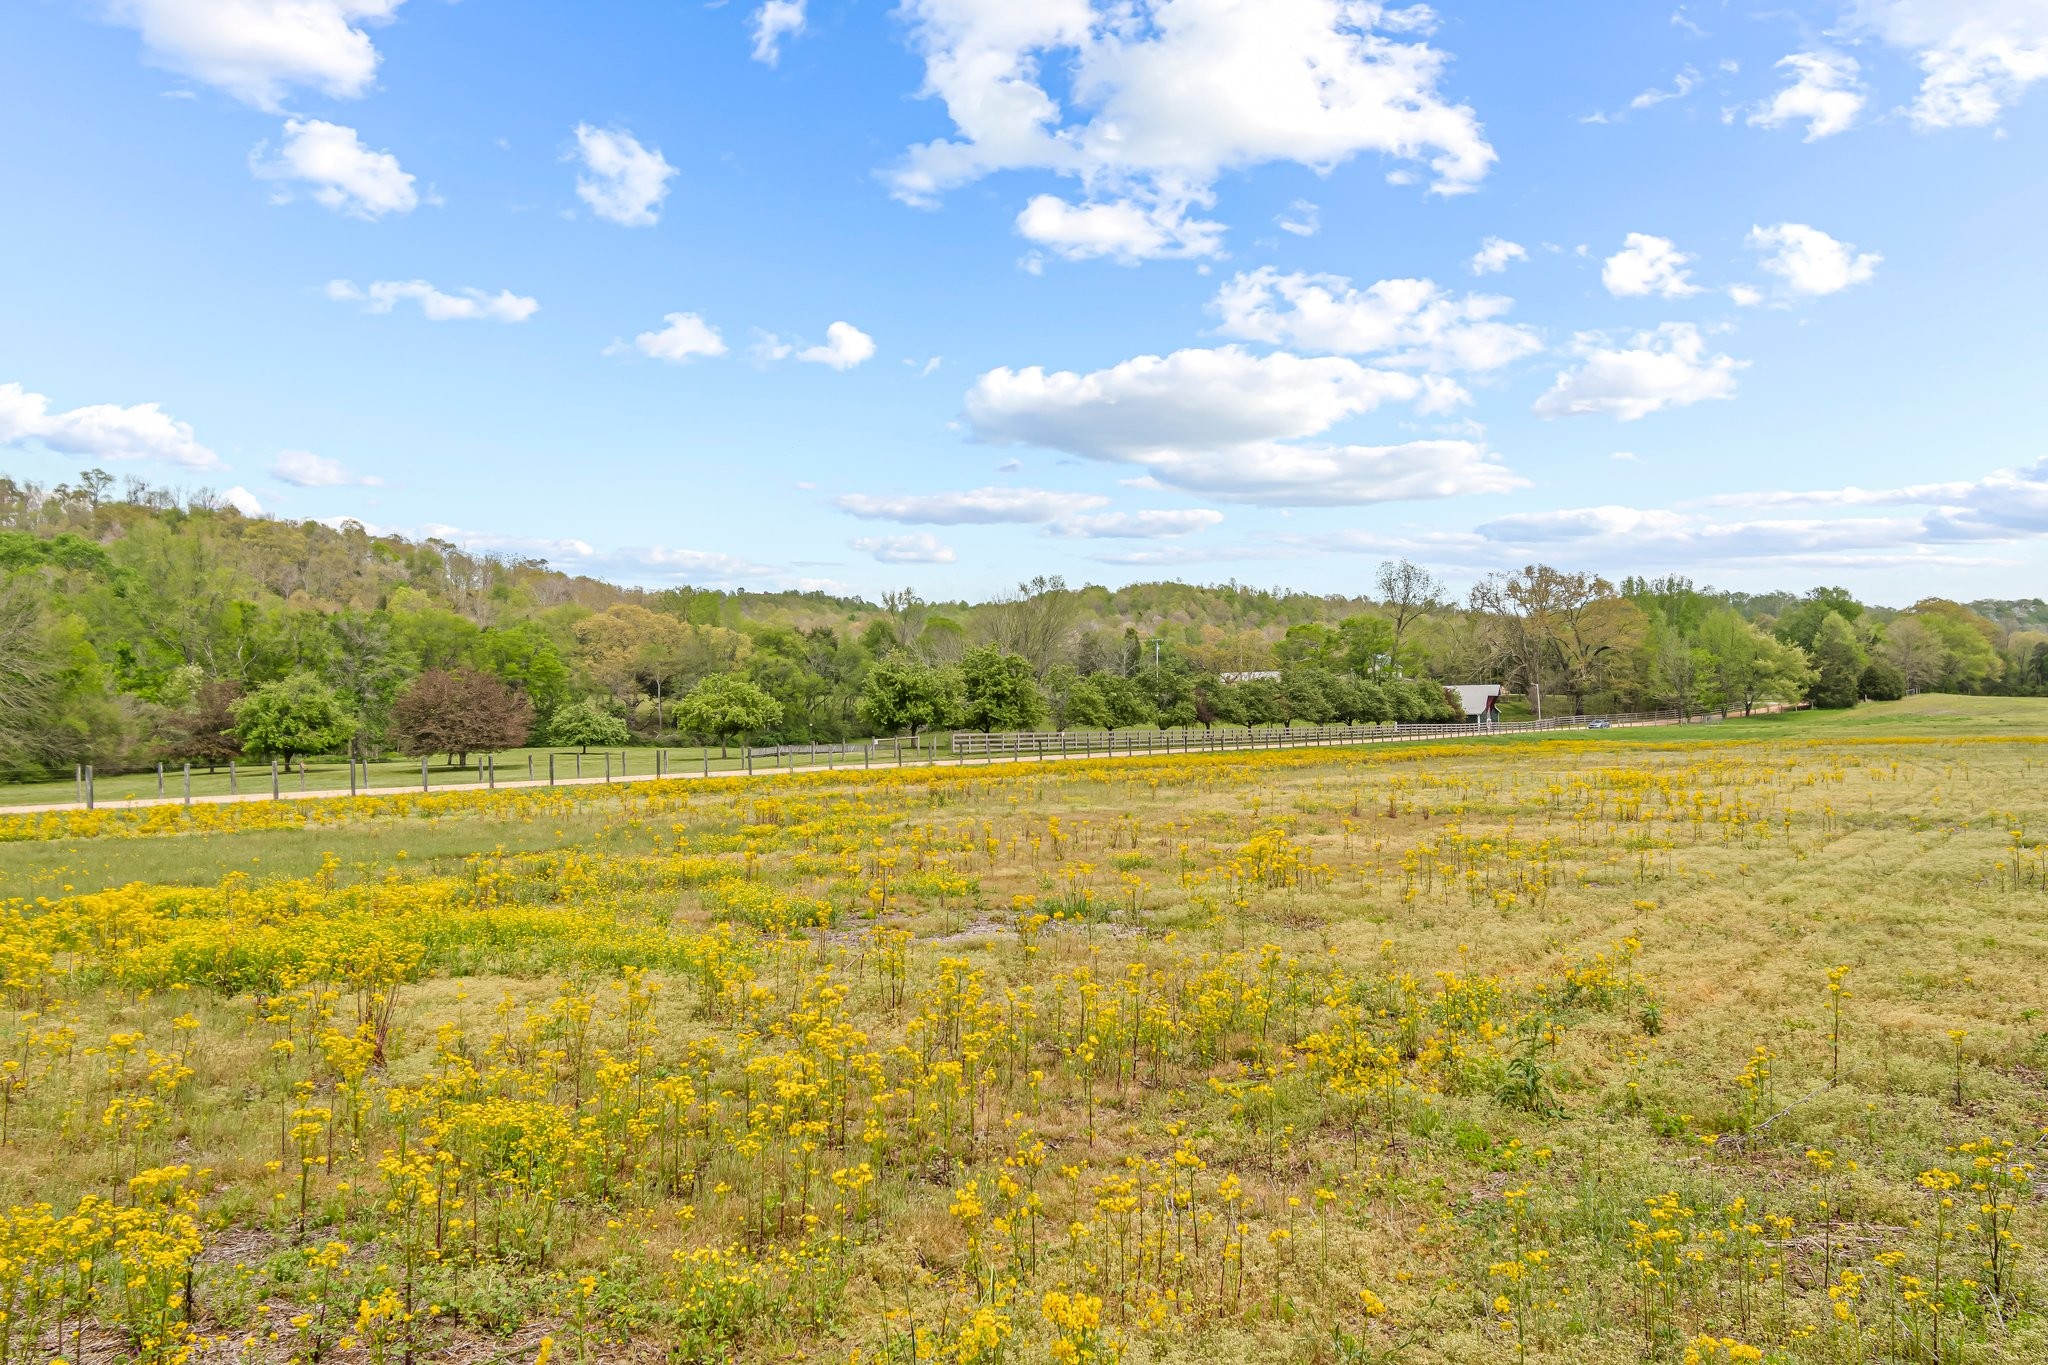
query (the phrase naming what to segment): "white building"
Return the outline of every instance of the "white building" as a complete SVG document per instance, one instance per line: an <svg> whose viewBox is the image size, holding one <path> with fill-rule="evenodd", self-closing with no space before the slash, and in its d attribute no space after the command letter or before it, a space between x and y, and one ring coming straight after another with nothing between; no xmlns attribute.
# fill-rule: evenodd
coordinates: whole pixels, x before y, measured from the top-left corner
<svg viewBox="0 0 2048 1365"><path fill-rule="evenodd" d="M1502 686L1498 684L1470 684L1466 685L1451 685L1446 690L1458 696L1468 723L1477 724L1494 723L1499 720L1497 703L1503 692Z"/></svg>

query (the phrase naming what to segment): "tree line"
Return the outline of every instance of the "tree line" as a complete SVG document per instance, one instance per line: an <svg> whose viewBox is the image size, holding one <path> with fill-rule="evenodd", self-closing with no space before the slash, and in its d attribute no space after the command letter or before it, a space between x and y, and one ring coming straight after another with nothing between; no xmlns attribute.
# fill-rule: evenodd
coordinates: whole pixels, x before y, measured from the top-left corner
<svg viewBox="0 0 2048 1365"><path fill-rule="evenodd" d="M1678 577L1607 579L1538 565L1487 577L1458 599L1426 567L1390 560L1354 595L1328 596L1238 585L1139 584L1112 590L1039 577L987 602L932 602L907 589L871 602L822 594L633 589L560 572L537 560L473 554L442 541L369 534L363 527L245 517L206 494L182 495L92 472L52 488L0 479L0 775L28 778L89 761L108 771L162 760L217 764L242 756L471 754L537 743L581 747L682 741L816 743L947 729L1092 728L1442 719L1456 713L1438 683L1503 682L1512 714L1653 708L1745 710L1770 699L1838 706L1919 690L2048 692L2048 606L2037 599L1970 605L1930 598L1902 612L1861 603L1839 588L1759 595L1715 592Z"/></svg>

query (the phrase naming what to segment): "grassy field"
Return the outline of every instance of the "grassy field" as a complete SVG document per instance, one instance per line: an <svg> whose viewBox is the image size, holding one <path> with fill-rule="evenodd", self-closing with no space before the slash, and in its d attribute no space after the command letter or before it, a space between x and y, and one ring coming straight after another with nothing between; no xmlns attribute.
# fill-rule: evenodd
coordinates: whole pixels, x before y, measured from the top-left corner
<svg viewBox="0 0 2048 1365"><path fill-rule="evenodd" d="M2031 1361L2048 1358L2035 1161L2048 1121L2047 707L2004 699L1917 698L1888 707L1661 731L1325 750L0 818L0 981L12 1003L0 1042L0 1360L579 1361Z"/></svg>
<svg viewBox="0 0 2048 1365"><path fill-rule="evenodd" d="M558 779L596 779L609 772L623 779L650 776L656 761L654 747L587 751L539 747L503 751L491 756L498 782L546 781L552 756ZM232 775L224 763L213 770L195 766L191 774L191 794L197 797L271 793L270 765L268 760L239 763ZM278 788L286 794L302 791L347 794L350 772L345 760L328 760L280 766ZM735 773L743 769L739 747L669 746L663 752L671 771ZM74 778L0 785L0 808L75 802L81 798ZM422 791L421 761L400 758L367 764L367 792L409 793ZM96 775L95 796L102 803L158 798L158 774L151 771ZM428 761L427 790L460 789L486 785L483 755L471 755L459 766L442 757ZM181 764L167 764L163 776L163 797L177 799L185 793ZM786 760L763 756L756 761L759 771ZM882 754L891 754L890 741L883 741ZM949 752L944 735L940 737L941 753ZM861 761L857 753L849 759L856 768Z"/></svg>

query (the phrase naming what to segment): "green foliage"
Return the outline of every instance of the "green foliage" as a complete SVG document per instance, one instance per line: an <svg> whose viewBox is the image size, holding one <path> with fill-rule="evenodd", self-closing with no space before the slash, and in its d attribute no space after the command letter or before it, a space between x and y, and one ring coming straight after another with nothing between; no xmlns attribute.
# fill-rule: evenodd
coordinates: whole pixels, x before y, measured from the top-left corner
<svg viewBox="0 0 2048 1365"><path fill-rule="evenodd" d="M547 731L549 742L562 746L575 746L585 751L593 744L604 746L619 746L630 742L630 734L624 721L608 709L595 697L561 706L548 718Z"/></svg>
<svg viewBox="0 0 2048 1365"><path fill-rule="evenodd" d="M682 729L717 738L722 744L733 736L756 734L776 724L782 718L782 704L753 683L736 674L719 674L701 679L677 706L676 719Z"/></svg>
<svg viewBox="0 0 2048 1365"><path fill-rule="evenodd" d="M1906 691L1906 679L1901 671L1883 659L1875 659L1864 669L1859 681L1859 690L1864 699L1874 701L1893 701L1902 698Z"/></svg>
<svg viewBox="0 0 2048 1365"><path fill-rule="evenodd" d="M1808 694L1815 706L1827 709L1853 708L1859 699L1860 678L1868 660L1846 618L1830 612L1822 620L1817 629L1811 654L1816 674Z"/></svg>
<svg viewBox="0 0 2048 1365"><path fill-rule="evenodd" d="M1137 680L1109 673L1094 673L1082 677L1067 694L1063 728L1114 730L1155 721L1157 713L1154 702Z"/></svg>
<svg viewBox="0 0 2048 1365"><path fill-rule="evenodd" d="M299 672L265 685L231 704L237 733L245 751L258 756L290 759L303 755L340 752L357 729L357 723L331 688L310 672Z"/></svg>
<svg viewBox="0 0 2048 1365"><path fill-rule="evenodd" d="M1030 662L1021 655L1004 653L997 645L987 645L966 651L961 660L962 698L961 723L970 728L985 731L1037 729L1047 721L1048 712L1047 700L1034 675Z"/></svg>
<svg viewBox="0 0 2048 1365"><path fill-rule="evenodd" d="M963 708L962 683L959 670L933 666L907 654L895 654L875 665L867 674L859 704L859 715L878 732L919 734L922 730L953 724Z"/></svg>

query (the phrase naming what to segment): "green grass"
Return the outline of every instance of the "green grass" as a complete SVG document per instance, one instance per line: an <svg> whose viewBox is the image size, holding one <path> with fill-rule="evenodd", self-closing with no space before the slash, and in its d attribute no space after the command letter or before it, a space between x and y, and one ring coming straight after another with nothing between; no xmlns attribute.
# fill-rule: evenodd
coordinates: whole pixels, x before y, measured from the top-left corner
<svg viewBox="0 0 2048 1365"><path fill-rule="evenodd" d="M594 749L585 755L569 749L530 747L497 753L495 773L501 782L528 781L529 759L534 780L546 780L552 754L559 779L604 777L608 752ZM347 763L330 760L306 762L303 784L296 769L280 772L279 790L345 793L350 789ZM74 782L68 777L53 781L0 785L0 807L74 802L79 799ZM741 772L740 750L733 746L722 758L718 747L667 746L667 763L672 771ZM97 776L95 798L102 803L158 798L158 776L153 768L144 772ZM419 760L398 759L369 765L369 792L418 791L422 786ZM457 768L437 759L429 764L428 781L433 790L482 785L481 756L471 755L466 767ZM651 746L609 751L612 774L638 778L653 775L656 749ZM241 763L231 789L243 795L270 793L271 777L268 761ZM231 778L225 765L213 772L195 766L191 779L194 797L230 795ZM185 792L180 765L165 765L162 796L175 800ZM776 760L757 758L756 771L771 770ZM834 761L859 766L859 755L842 755Z"/></svg>

